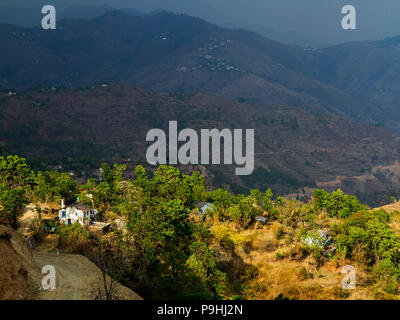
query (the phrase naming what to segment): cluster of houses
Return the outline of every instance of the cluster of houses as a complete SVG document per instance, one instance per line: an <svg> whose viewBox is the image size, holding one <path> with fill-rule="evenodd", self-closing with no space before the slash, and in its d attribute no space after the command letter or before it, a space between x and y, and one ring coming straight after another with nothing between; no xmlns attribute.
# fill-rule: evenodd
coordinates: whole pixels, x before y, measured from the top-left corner
<svg viewBox="0 0 400 320"><path fill-rule="evenodd" d="M86 226L98 224L102 223L96 222L98 219L98 211L95 209L78 201L71 205L65 207L64 200L61 200L61 208L58 213L59 222L70 226L78 222L82 226ZM201 215L205 215L213 210L213 204L204 202L199 202L194 205L196 205ZM267 223L265 217L259 216L261 217L256 217L256 221L263 224ZM119 221L120 220L116 221L118 226Z"/></svg>

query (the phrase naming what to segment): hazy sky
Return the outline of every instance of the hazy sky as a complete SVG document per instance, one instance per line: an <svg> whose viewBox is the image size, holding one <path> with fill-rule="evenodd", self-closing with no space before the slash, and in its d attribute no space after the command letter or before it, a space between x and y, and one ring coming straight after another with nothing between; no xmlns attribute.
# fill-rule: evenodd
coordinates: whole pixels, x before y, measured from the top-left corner
<svg viewBox="0 0 400 320"><path fill-rule="evenodd" d="M275 31L282 36L289 33L289 37L294 37L316 39L321 42L334 43L356 40L370 40L383 38L389 36L400 35L400 0L1 0L1 4L13 6L25 6L34 7L46 4L55 4L57 9L62 10L72 4L91 5L100 5L107 4L114 7L131 7L145 11L149 11L157 9L164 9L175 12L183 11L191 15L199 16L209 21L223 26L244 27L266 33ZM341 27L341 7L349 4L355 6L357 11L357 30L350 30L344 31Z"/></svg>

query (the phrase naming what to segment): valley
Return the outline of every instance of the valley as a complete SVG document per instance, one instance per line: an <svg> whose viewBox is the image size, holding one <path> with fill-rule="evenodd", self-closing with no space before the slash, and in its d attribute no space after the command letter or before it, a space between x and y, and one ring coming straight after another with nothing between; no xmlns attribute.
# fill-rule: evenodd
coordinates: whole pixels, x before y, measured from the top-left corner
<svg viewBox="0 0 400 320"><path fill-rule="evenodd" d="M251 105L200 93L184 94L162 94L129 85L100 85L80 89L46 88L20 91L15 95L4 94L1 101L0 141L5 152L15 152L28 157L38 168L49 169L58 167L71 172L78 178L95 176L99 161L117 161L128 165L128 175L132 174L134 166L141 163L152 169L146 160L146 150L152 144L146 141L146 133L153 128L159 128L168 133L168 122L177 120L179 130L186 128L199 129L255 129L255 171L253 175L239 177L234 174L235 165L179 166L186 172L196 169L204 172L210 187L224 186L236 192L247 192L252 188L273 187L280 195L293 194L307 198L311 193L303 190L321 187L331 190L340 187L347 192L364 195L366 199L373 199L373 192L387 193L399 186L398 153L400 140L393 132L382 127L369 126L330 114L314 114L298 108L272 105Z"/></svg>

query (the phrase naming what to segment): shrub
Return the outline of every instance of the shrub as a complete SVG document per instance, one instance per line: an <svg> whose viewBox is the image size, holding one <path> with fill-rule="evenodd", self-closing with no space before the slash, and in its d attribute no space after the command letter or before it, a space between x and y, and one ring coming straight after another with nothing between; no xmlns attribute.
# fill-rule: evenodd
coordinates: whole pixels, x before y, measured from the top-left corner
<svg viewBox="0 0 400 320"><path fill-rule="evenodd" d="M307 280L313 278L313 275L307 271L307 269L303 266L302 266L299 271L298 274L299 279L302 280Z"/></svg>
<svg viewBox="0 0 400 320"><path fill-rule="evenodd" d="M347 195L339 189L330 194L323 190L314 190L314 199L316 208L320 210L326 209L331 216L337 216L341 218L345 218L357 212L362 211L368 209L364 204L363 206L355 196Z"/></svg>
<svg viewBox="0 0 400 320"><path fill-rule="evenodd" d="M341 253L345 255L344 257L361 259L370 265L375 265L377 270L379 270L378 274L388 273L400 280L400 271L399 267L400 259L400 242L397 238L393 230L391 230L385 222L388 218L384 212L375 212L371 212L357 213L345 221L343 228L343 233L339 234L336 239L336 246Z"/></svg>
<svg viewBox="0 0 400 320"><path fill-rule="evenodd" d="M276 297L275 296L274 300L290 300L290 298L285 296L283 293L281 293Z"/></svg>
<svg viewBox="0 0 400 320"><path fill-rule="evenodd" d="M46 233L45 226L43 221L40 217L35 217L32 221L30 228L33 232L34 236L35 236L36 240L41 240L39 239L43 238Z"/></svg>
<svg viewBox="0 0 400 320"><path fill-rule="evenodd" d="M273 233L275 239L277 240L281 239L280 238L283 234L283 228L282 224L275 222L271 227L271 229Z"/></svg>
<svg viewBox="0 0 400 320"><path fill-rule="evenodd" d="M225 235L220 241L220 244L222 248L223 248L230 253L233 253L235 249L235 245L231 238L230 240L230 238L229 235Z"/></svg>
<svg viewBox="0 0 400 320"><path fill-rule="evenodd" d="M349 296L350 295L349 292L340 287L336 287L333 289L333 293L335 297L343 299L347 299Z"/></svg>
<svg viewBox="0 0 400 320"><path fill-rule="evenodd" d="M275 257L277 260L281 260L286 258L287 256L288 258L288 253L286 252L276 252Z"/></svg>
<svg viewBox="0 0 400 320"><path fill-rule="evenodd" d="M76 223L71 226L64 225L60 225L57 232L60 237L61 245L65 247L66 249L71 251L75 253L83 253L87 248L89 244L89 233L78 223Z"/></svg>

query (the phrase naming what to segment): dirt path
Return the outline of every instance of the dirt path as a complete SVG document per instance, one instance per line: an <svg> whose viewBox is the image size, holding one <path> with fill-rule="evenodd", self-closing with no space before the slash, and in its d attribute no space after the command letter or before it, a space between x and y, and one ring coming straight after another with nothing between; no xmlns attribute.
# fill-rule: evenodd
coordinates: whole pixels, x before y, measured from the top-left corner
<svg viewBox="0 0 400 320"><path fill-rule="evenodd" d="M30 205L26 206L21 217L19 219L19 223L20 225L18 229L18 232L24 235L28 234L30 229L30 227L33 221L36 216L36 214L34 210L35 206L32 204L28 204Z"/></svg>
<svg viewBox="0 0 400 320"><path fill-rule="evenodd" d="M56 273L56 290L41 290L38 299L43 300L93 300L98 293L99 288L104 294L104 286L100 269L87 258L81 255L65 254L54 252L50 252L43 247L39 247L32 250L33 261L36 267L40 270L46 265L54 266ZM36 215L34 211L34 205L28 205L20 218L20 227L18 232L25 235L29 232L29 227ZM141 300L143 299L131 290L117 283L115 294L115 298L126 300Z"/></svg>

